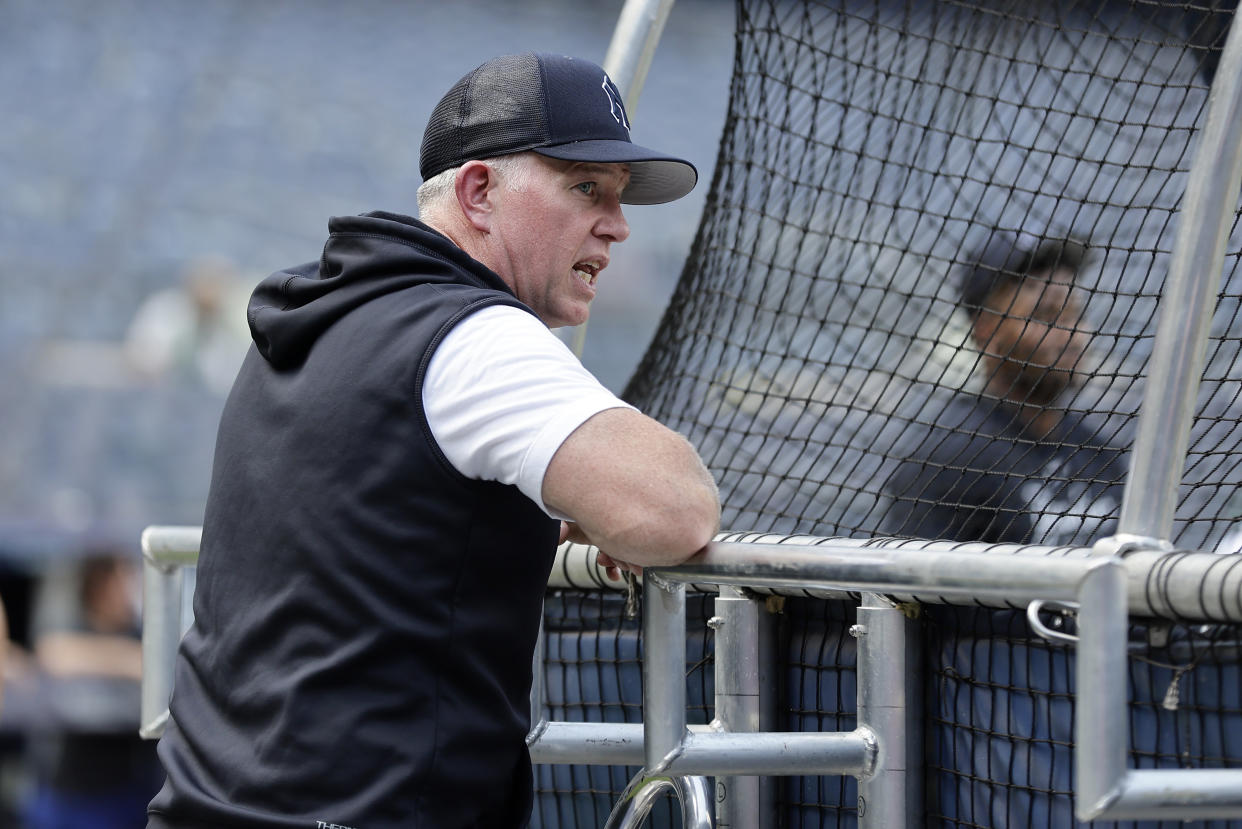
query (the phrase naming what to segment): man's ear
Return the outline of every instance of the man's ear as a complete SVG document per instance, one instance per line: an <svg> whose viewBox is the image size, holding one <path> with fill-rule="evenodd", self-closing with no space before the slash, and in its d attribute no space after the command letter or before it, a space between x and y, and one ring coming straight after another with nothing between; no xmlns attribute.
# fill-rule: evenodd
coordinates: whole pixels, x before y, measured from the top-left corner
<svg viewBox="0 0 1242 829"><path fill-rule="evenodd" d="M495 206L493 198L497 179L490 167L482 161L472 160L460 166L455 175L455 193L463 215L474 228L481 232L490 232Z"/></svg>

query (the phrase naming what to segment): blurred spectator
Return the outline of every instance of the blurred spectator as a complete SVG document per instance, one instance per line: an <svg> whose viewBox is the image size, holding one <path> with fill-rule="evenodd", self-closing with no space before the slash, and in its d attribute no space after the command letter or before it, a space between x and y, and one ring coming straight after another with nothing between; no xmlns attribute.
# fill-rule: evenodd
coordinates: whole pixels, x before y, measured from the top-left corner
<svg viewBox="0 0 1242 829"><path fill-rule="evenodd" d="M1085 247L1072 242L1046 241L1033 249L1022 248L1012 236L999 235L961 272L959 303L970 319L983 389L981 394L961 392L936 416L933 425L897 450L903 461L885 487L894 500L886 519L886 531L896 535L998 543L1088 544L1100 537L1118 512L1124 468L1121 448L1109 445L1086 417L1065 408L1067 396L1083 380L1083 365L1091 335L1076 281L1085 257Z"/></svg>
<svg viewBox="0 0 1242 829"><path fill-rule="evenodd" d="M143 375L155 378L178 376L200 382L221 395L227 394L250 342L245 310L250 290L242 282L233 264L217 257L194 261L185 271L181 285L155 292L140 305L131 322L126 336L125 351L130 364Z"/></svg>
<svg viewBox="0 0 1242 829"><path fill-rule="evenodd" d="M159 788L161 777L153 743L139 739L141 659L139 569L131 556L107 550L91 553L78 564L72 584L77 601L73 620L37 634L34 657L45 675L45 690L50 711L51 729L30 744L33 790L25 811L26 829L134 829L145 824L145 805Z"/></svg>
<svg viewBox="0 0 1242 829"><path fill-rule="evenodd" d="M8 620L9 609L5 602L0 598L0 717L3 713L5 694L11 686L29 687L33 685L35 669L29 654L21 644L10 639L12 628ZM0 744L3 743L3 736L0 736ZM0 754L5 749L0 745Z"/></svg>

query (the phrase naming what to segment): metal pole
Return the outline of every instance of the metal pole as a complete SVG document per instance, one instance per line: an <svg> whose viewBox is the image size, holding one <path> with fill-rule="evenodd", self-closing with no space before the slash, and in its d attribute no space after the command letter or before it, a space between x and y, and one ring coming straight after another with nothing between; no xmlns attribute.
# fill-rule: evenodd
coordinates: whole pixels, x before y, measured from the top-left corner
<svg viewBox="0 0 1242 829"><path fill-rule="evenodd" d="M164 568L192 566L197 564L201 542L202 528L198 526L153 525L146 528L141 535L141 547L144 558Z"/></svg>
<svg viewBox="0 0 1242 829"><path fill-rule="evenodd" d="M632 124L638 100L665 24L675 0L627 0L622 9L602 66L616 85L624 103L629 120ZM574 354L581 359L584 350L587 322L575 327L571 346Z"/></svg>
<svg viewBox="0 0 1242 829"><path fill-rule="evenodd" d="M797 776L846 775L858 777L872 774L876 767L878 748L874 734L868 729L837 733L764 731L755 733L733 733L712 731L703 726L689 726L680 744L667 756L661 772L652 772L656 776ZM643 766L645 762L644 724L554 722L547 722L530 750L533 763Z"/></svg>
<svg viewBox="0 0 1242 829"><path fill-rule="evenodd" d="M145 739L157 739L164 731L168 718L168 706L173 686L176 654L183 631L182 621L183 559L196 560L199 540L198 528L148 528L142 535L143 571L142 676L141 681L139 735Z"/></svg>
<svg viewBox="0 0 1242 829"><path fill-rule="evenodd" d="M761 696L762 682L759 658L760 636L760 604L735 588L721 587L714 604L714 615L707 624L715 630L715 715L713 726L728 733L761 732ZM716 779L716 829L759 829L763 821L760 787L761 778L753 776L723 776Z"/></svg>
<svg viewBox="0 0 1242 829"><path fill-rule="evenodd" d="M716 542L687 562L657 571L661 578L688 583L708 583L785 588L823 587L889 594L923 593L974 599L993 597L1029 601L1033 599L1074 600L1077 582L1094 557L1089 556L1051 556L989 555L978 552L958 552L964 546L951 542L905 547L869 547L838 538L814 546Z"/></svg>
<svg viewBox="0 0 1242 829"><path fill-rule="evenodd" d="M1242 621L1242 567L1236 566L1239 557L1200 552L1141 549L1125 553L1124 562L1129 585L1127 602L1131 615L1180 618L1190 621ZM1032 559L1074 560L1092 558L1092 548L1043 547L897 539L874 540L730 533L719 536L713 561L730 559L738 563L732 570L742 571L741 557L729 549L744 551L749 545L770 561L783 559L797 549L821 550L827 553L844 549L892 550L891 556L914 551L924 554L945 552L987 560L1003 568L1012 555ZM550 588L574 588L600 586L613 590L623 589L619 582L610 582L594 562L596 547L567 543L560 548L549 582ZM192 566L196 563L201 531L200 527L150 526L143 535L146 554L162 566ZM936 602L945 600L927 584L882 590L900 601ZM851 600L851 590L820 588L803 581L792 587L801 595L808 594L842 600ZM980 594L969 597L973 603L1002 607L1016 607L1014 595L991 596ZM748 588L768 591L779 589L756 582ZM703 582L715 593L718 585L705 576Z"/></svg>
<svg viewBox="0 0 1242 829"><path fill-rule="evenodd" d="M140 736L145 739L156 739L163 733L168 717L168 706L172 690L176 654L181 635L180 625L182 581L180 568L166 569L144 560L143 586L144 620L141 640L143 669L141 687Z"/></svg>
<svg viewBox="0 0 1242 829"><path fill-rule="evenodd" d="M645 767L652 774L663 774L678 752L686 736L685 637L685 585L664 580L649 570L644 577L643 634L643 675Z"/></svg>
<svg viewBox="0 0 1242 829"><path fill-rule="evenodd" d="M1242 557L1203 552L1148 548L1125 551L1123 561L1128 580L1127 604L1131 615L1182 619L1186 621L1242 621ZM725 545L769 545L770 560L778 560L799 549L832 551L844 548L936 553L948 552L1001 563L1015 556L1031 559L1086 560L1096 557L1092 548L1045 547L898 539L854 539L745 533L722 533L715 544L719 555L728 555ZM576 588L600 586L612 590L622 589L619 582L608 581L594 561L596 547L567 543L560 549L548 583L550 588ZM883 590L898 602L953 603L953 598L937 595L930 586ZM797 594L843 601L856 600L855 592L801 583L795 589ZM989 596L980 594L970 597L971 603L1001 608L1021 608L1030 599L1018 600L1013 596ZM717 592L719 587L705 576L701 585L691 580L686 588ZM747 585L751 593L774 593L786 588L756 583Z"/></svg>
<svg viewBox="0 0 1242 829"><path fill-rule="evenodd" d="M1125 583L1122 569L1113 558L1088 571L1082 582L1078 622L1079 639L1076 657L1076 710L1074 730L1075 748L1075 810L1079 818L1096 814L1117 798L1126 770L1128 725L1126 652L1127 616L1124 603Z"/></svg>
<svg viewBox="0 0 1242 829"><path fill-rule="evenodd" d="M1225 247L1235 214L1242 180L1242 30L1242 26L1232 25L1210 93L1206 118L1184 194L1177 235L1160 306L1159 320L1117 534L1164 540L1171 536L1179 483L1183 472L1211 322L1221 279Z"/></svg>
<svg viewBox="0 0 1242 829"><path fill-rule="evenodd" d="M1189 769L1127 770L1129 723L1125 683L1117 680L1126 676L1125 638L1128 624L1123 602L1126 588L1123 568L1113 560L1089 572L1083 582L1079 614L1079 640L1076 664L1077 706L1075 729L1076 816L1082 820L1229 818L1242 814L1242 769Z"/></svg>
<svg viewBox="0 0 1242 829"><path fill-rule="evenodd" d="M1140 820L1175 820L1184 821L1215 818L1235 818L1242 814L1242 770L1236 769L1190 769L1132 770L1126 775L1124 789L1111 807L1098 813L1098 817L1107 820L1135 819Z"/></svg>
<svg viewBox="0 0 1242 829"><path fill-rule="evenodd" d="M882 596L867 592L857 613L857 624L850 630L857 640L857 714L859 727L870 729L876 736L878 756L874 773L860 779L858 785L858 816L860 829L915 829L922 821L921 727L916 628L905 614Z"/></svg>
<svg viewBox="0 0 1242 829"><path fill-rule="evenodd" d="M639 723L617 723L544 721L535 735L532 731L533 742L528 738L531 759L533 763L554 764L593 764L642 766L645 761L643 750L643 725Z"/></svg>
<svg viewBox="0 0 1242 829"><path fill-rule="evenodd" d="M539 741L548 725L548 719L544 713L546 705L546 683L544 669L546 653L546 642L542 611L541 613L540 624L532 661L532 683L529 696L530 708L530 723L526 743L529 748Z"/></svg>
<svg viewBox="0 0 1242 829"><path fill-rule="evenodd" d="M621 94L631 121L659 40L675 0L627 0L621 12L602 66L616 85Z"/></svg>
<svg viewBox="0 0 1242 829"><path fill-rule="evenodd" d="M877 743L870 729L860 728L850 732L775 732L737 733L691 730L685 733L683 742L664 764L663 772L674 775L732 776L743 775L778 776L821 776L844 775L860 777L872 774L876 765Z"/></svg>

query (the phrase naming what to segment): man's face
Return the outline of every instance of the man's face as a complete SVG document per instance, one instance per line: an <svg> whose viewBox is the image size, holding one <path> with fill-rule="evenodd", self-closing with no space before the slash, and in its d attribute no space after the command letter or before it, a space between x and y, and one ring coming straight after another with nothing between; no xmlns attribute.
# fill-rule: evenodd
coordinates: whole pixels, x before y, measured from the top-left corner
<svg viewBox="0 0 1242 829"><path fill-rule="evenodd" d="M610 244L626 240L630 229L621 211L620 195L630 178L627 165L568 162L535 155L525 182L516 190L500 187L496 217L492 230L498 249L493 268L549 328L579 324L587 320L599 276L609 261Z"/></svg>
<svg viewBox="0 0 1242 829"><path fill-rule="evenodd" d="M1038 405L1050 404L1075 383L1090 337L1082 319L1082 305L1072 283L1073 274L1063 269L1049 274L1029 276L1017 284L1002 285L989 296L974 323L974 335L990 374L988 381L991 388L1014 402Z"/></svg>

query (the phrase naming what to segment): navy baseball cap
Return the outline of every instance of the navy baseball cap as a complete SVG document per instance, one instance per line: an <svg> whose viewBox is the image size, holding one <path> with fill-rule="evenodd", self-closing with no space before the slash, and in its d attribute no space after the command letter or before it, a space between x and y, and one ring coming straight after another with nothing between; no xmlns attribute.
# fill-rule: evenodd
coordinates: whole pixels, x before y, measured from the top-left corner
<svg viewBox="0 0 1242 829"><path fill-rule="evenodd" d="M1076 239L1046 239L1033 246L1028 246L1015 234L997 230L961 269L959 285L959 304L973 316L978 314L994 291L1002 285L1018 283L1027 276L1049 272L1059 268L1076 274L1086 264L1088 248L1085 243Z"/></svg>
<svg viewBox="0 0 1242 829"><path fill-rule="evenodd" d="M632 143L626 111L617 88L601 67L587 60L559 55L528 53L491 59L462 78L444 96L430 115L420 153L420 172L425 180L468 161L527 151L562 160L630 164L631 178L620 199L628 204L654 204L673 201L691 192L697 181L697 169L687 161Z"/></svg>

